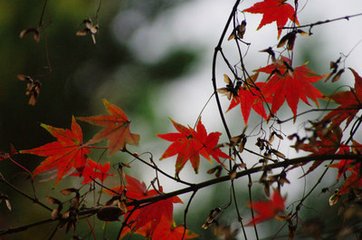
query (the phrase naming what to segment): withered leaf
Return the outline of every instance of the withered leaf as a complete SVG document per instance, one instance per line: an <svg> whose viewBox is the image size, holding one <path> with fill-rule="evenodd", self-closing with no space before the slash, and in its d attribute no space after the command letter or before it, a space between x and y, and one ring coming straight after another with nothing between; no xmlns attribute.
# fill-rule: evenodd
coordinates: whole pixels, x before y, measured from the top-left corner
<svg viewBox="0 0 362 240"><path fill-rule="evenodd" d="M90 35L94 44L96 44L96 40L95 36L97 33L99 29L99 28L98 24L94 24L90 18L86 19L83 20L84 27L85 25L84 29L82 29L76 32L76 36L83 36Z"/></svg>
<svg viewBox="0 0 362 240"><path fill-rule="evenodd" d="M343 73L344 73L345 70L344 69L340 69L335 75L332 79L331 81L334 82L338 81Z"/></svg>
<svg viewBox="0 0 362 240"><path fill-rule="evenodd" d="M202 228L206 230L212 223L216 222L217 218L221 215L222 211L222 209L218 207L219 208L216 208L210 211L210 212L206 220L202 226Z"/></svg>
<svg viewBox="0 0 362 240"><path fill-rule="evenodd" d="M19 34L19 36L22 40L26 35L31 34L33 35L33 38L35 42L39 42L40 40L40 33L39 28L30 27L30 28L23 29Z"/></svg>
<svg viewBox="0 0 362 240"><path fill-rule="evenodd" d="M247 24L245 20L243 20L241 24L237 25L233 30L231 34L229 35L228 39L229 41L236 38L241 39L243 39L246 29L246 26Z"/></svg>
<svg viewBox="0 0 362 240"><path fill-rule="evenodd" d="M4 194L0 193L0 204L3 200L5 203L5 204L9 211L13 210L12 209L12 207L8 196Z"/></svg>
<svg viewBox="0 0 362 240"><path fill-rule="evenodd" d="M97 213L97 218L103 221L119 221L119 217L124 213L119 207L113 206L105 206L101 208L100 208Z"/></svg>
<svg viewBox="0 0 362 240"><path fill-rule="evenodd" d="M41 85L40 81L36 80L34 80L29 76L22 74L18 74L17 77L20 81L26 81L27 83L27 85L25 95L29 97L28 105L35 106L37 102L38 97L40 93Z"/></svg>

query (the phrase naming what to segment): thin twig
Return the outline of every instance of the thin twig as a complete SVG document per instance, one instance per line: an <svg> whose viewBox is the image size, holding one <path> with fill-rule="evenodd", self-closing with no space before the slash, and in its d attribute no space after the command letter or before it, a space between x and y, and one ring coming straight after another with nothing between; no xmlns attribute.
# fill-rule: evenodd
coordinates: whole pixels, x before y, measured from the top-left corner
<svg viewBox="0 0 362 240"><path fill-rule="evenodd" d="M352 18L362 16L362 13L356 13L358 14L354 14L341 17L333 18L335 19L330 19L319 21L312 23L302 25L298 26L286 27L282 27L282 29L292 29L303 28L307 28L309 27L311 32L311 29L315 26L321 25L337 21L344 20L350 20Z"/></svg>

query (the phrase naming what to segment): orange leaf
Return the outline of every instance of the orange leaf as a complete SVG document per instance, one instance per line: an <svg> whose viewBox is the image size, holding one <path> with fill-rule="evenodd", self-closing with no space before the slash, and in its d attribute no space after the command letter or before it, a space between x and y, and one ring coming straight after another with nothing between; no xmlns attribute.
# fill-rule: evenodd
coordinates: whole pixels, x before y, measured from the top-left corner
<svg viewBox="0 0 362 240"><path fill-rule="evenodd" d="M243 12L247 12L255 14L263 14L263 17L258 27L258 29L269 23L276 22L278 31L278 38L279 38L283 27L284 27L289 19L295 23L299 25L298 19L296 17L295 11L293 7L284 0L265 0L255 4L251 7L243 10Z"/></svg>
<svg viewBox="0 0 362 240"><path fill-rule="evenodd" d="M112 155L118 151L123 149L126 144L137 145L139 141L140 135L131 133L129 128L130 122L127 117L125 113L118 107L110 103L105 99L103 99L103 103L109 115L105 115L85 117L78 117L79 120L87 122L91 124L103 127L105 128L92 137L87 144L93 144L105 139L109 140L108 141L108 145L109 155Z"/></svg>
<svg viewBox="0 0 362 240"><path fill-rule="evenodd" d="M42 127L46 129L49 133L57 139L57 141L51 142L36 148L25 150L18 151L23 154L26 153L46 157L46 159L42 161L40 165L34 170L33 174L36 175L50 170L57 169L57 182L63 178L63 176L70 172L74 168L80 171L83 169L86 163L87 155L90 151L83 143L83 135L82 130L79 125L76 121L74 117L72 117L71 129L65 129L53 127L45 124L41 124Z"/></svg>
<svg viewBox="0 0 362 240"><path fill-rule="evenodd" d="M285 210L285 200L286 199L281 196L279 191L275 190L273 193L272 198L268 201L263 201L251 203L250 206L258 215L256 216L247 224L248 226L260 223L261 222L268 220L275 217L276 216L281 212Z"/></svg>

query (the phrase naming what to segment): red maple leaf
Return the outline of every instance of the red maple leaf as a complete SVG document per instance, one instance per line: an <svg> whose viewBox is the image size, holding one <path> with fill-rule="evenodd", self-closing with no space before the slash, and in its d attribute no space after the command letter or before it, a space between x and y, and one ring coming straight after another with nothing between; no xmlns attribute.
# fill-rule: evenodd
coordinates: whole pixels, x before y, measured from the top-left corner
<svg viewBox="0 0 362 240"><path fill-rule="evenodd" d="M98 142L104 139L108 139L108 146L109 154L112 155L118 151L124 148L126 144L137 145L139 141L139 135L131 133L129 128L130 126L130 122L127 117L125 113L118 107L110 103L105 99L103 99L103 103L109 115L105 115L85 117L78 117L79 120L87 122L91 124L103 127L105 128L92 137L87 144L93 144Z"/></svg>
<svg viewBox="0 0 362 240"><path fill-rule="evenodd" d="M230 157L219 149L218 142L221 133L217 132L207 133L205 128L200 119L195 130L190 127L186 127L176 122L171 119L172 123L178 132L172 133L162 134L158 134L157 136L172 143L166 150L161 157L161 160L173 156L177 154L176 167L176 173L177 175L184 166L189 159L196 173L198 172L198 169L201 155L210 161L211 160L210 156L212 156L215 160L221 164L220 158L228 158Z"/></svg>
<svg viewBox="0 0 362 240"><path fill-rule="evenodd" d="M285 209L285 200L286 199L281 196L279 191L275 190L270 200L269 201L265 201L255 202L251 203L250 206L258 215L253 218L247 225L248 226L256 224L270 219L276 217L279 213L284 211Z"/></svg>
<svg viewBox="0 0 362 240"><path fill-rule="evenodd" d="M257 70L257 72L262 72L270 74L269 79L263 89L263 93L266 98L272 97L272 105L271 112L275 114L286 100L295 117L297 113L297 107L299 100L301 100L309 105L308 98L314 101L318 106L318 98L322 97L322 93L311 84L320 80L322 76L316 74L310 70L304 65L292 69L290 65L290 59L283 57L281 59L271 64Z"/></svg>
<svg viewBox="0 0 362 240"><path fill-rule="evenodd" d="M299 25L294 8L290 4L286 3L286 0L264 0L264 1L256 3L251 7L243 10L243 12L247 12L255 14L263 14L263 17L258 27L258 29L269 23L276 22L278 31L278 38L279 38L283 27L284 27L289 19L295 23Z"/></svg>
<svg viewBox="0 0 362 240"><path fill-rule="evenodd" d="M159 224L156 227L152 236L152 239L163 240L178 240L185 239L183 240L192 239L198 237L198 235L189 231L187 229L184 236L185 227L183 225L175 226L175 224L174 223L170 223L165 217L162 217ZM184 237L184 238L181 237L185 236Z"/></svg>
<svg viewBox="0 0 362 240"><path fill-rule="evenodd" d="M354 162L354 160L346 159L342 159L337 163L336 163L329 165L329 167L336 168L338 169L337 180L340 179L341 176L346 173L347 169L348 171L350 167ZM338 154L349 154L350 152L350 147L345 145L342 145L337 153Z"/></svg>
<svg viewBox="0 0 362 240"><path fill-rule="evenodd" d="M85 166L82 172L77 172L73 174L72 175L72 176L76 176L83 177L82 185L83 184L87 184L93 182L94 179L99 179L102 183L108 176L112 176L113 175L109 173L110 167L110 162L108 162L103 165L94 161L88 158Z"/></svg>
<svg viewBox="0 0 362 240"><path fill-rule="evenodd" d="M336 168L338 169L337 180L341 180L341 176L345 176L344 181L342 185L338 190L338 194L341 195L349 193L352 189L357 189L361 188L362 184L361 172L362 166L360 160L356 159L357 160L351 160L343 159L338 162L338 163L330 165L329 167ZM361 155L362 149L362 144L358 143L358 142L353 140L352 148L352 152L355 154ZM344 145L342 154L346 154L350 153L350 148Z"/></svg>
<svg viewBox="0 0 362 240"><path fill-rule="evenodd" d="M335 126L339 126L343 121L347 120L346 128L358 112L362 107L362 80L361 76L359 76L357 72L351 68L350 69L354 75L355 81L354 88L349 91L339 92L329 97L333 100L340 105L340 106L329 113L322 119L332 121Z"/></svg>
<svg viewBox="0 0 362 240"><path fill-rule="evenodd" d="M233 96L233 97L227 110L228 111L234 108L235 106L240 105L240 107L243 117L245 123L247 125L250 114L252 108L255 112L265 119L267 119L267 115L266 113L263 105L264 99L260 90L264 87L265 83L259 83L255 83L255 87L253 86L240 86L238 90L237 95Z"/></svg>
<svg viewBox="0 0 362 240"><path fill-rule="evenodd" d="M134 210L132 206L128 207L128 210L124 217L127 221L126 226L123 230L121 234L121 238L130 232L136 233L144 236L148 237L152 235L155 228L160 224L161 218L164 218L166 222L172 223L173 219L173 203L182 203L181 199L176 196L167 199L158 201L150 204L143 207L138 208ZM162 186L158 191L154 190L148 190L144 182L141 182L135 178L134 178L126 174L126 185L124 186L114 188L113 191L122 193L125 189L127 199L131 200L139 200L162 194Z"/></svg>
<svg viewBox="0 0 362 240"><path fill-rule="evenodd" d="M345 153L346 148L341 144L342 136L342 130L338 127L330 127L328 128L322 124L321 125L317 125L314 134L313 138L311 138L309 143L298 144L297 150L301 149L301 150L313 153L310 156L326 155L335 153L338 151L339 155ZM314 170L324 162L322 161L315 160L311 166L307 171L302 177L308 174ZM303 163L297 166L305 165Z"/></svg>
<svg viewBox="0 0 362 240"><path fill-rule="evenodd" d="M44 157L47 157L41 163L34 171L33 174L37 175L44 172L52 170L57 169L57 176L56 180L57 182L63 178L63 176L70 172L72 169L76 169L81 172L84 167L86 163L87 155L90 152L86 145L83 144L83 136L82 129L76 121L74 117L72 117L71 129L65 129L53 127L45 124L40 124L45 129L58 140L32 149L18 151L21 153L26 153Z"/></svg>

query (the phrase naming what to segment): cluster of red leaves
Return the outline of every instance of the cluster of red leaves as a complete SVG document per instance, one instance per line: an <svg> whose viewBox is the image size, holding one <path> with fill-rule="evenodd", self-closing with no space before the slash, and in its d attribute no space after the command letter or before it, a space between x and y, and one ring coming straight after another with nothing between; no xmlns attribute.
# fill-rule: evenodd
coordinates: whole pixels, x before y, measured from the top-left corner
<svg viewBox="0 0 362 240"><path fill-rule="evenodd" d="M341 160L337 163L329 166L338 169L337 180L340 180L344 175L344 181L342 185L339 189L338 191L338 195L343 195L349 193L351 190L356 189L360 189L362 186L362 182L361 173L362 165L360 161L354 160ZM362 152L362 144L358 143L357 141L353 141L352 147L344 147L342 153L346 154L350 153L351 149L353 154L359 154L359 156Z"/></svg>
<svg viewBox="0 0 362 240"><path fill-rule="evenodd" d="M212 156L218 163L222 164L219 158L224 158L228 159L230 156L220 150L220 146L218 143L221 132L213 132L208 134L205 127L199 119L198 124L197 122L196 130L190 127L186 127L172 120L171 121L178 132L163 134L158 134L157 136L172 143L166 150L161 157L161 160L175 155L177 154L176 167L176 174L178 174L184 166L189 159L196 173L198 172L199 165L200 161L200 155L210 161Z"/></svg>
<svg viewBox="0 0 362 240"><path fill-rule="evenodd" d="M267 201L254 202L250 204L250 206L258 215L253 218L247 225L248 226L260 223L278 216L278 214L279 214L285 210L285 198L283 198L278 190L275 190L272 195L271 199Z"/></svg>
<svg viewBox="0 0 362 240"><path fill-rule="evenodd" d="M290 4L286 3L286 0L264 0L264 1L256 3L251 7L243 10L245 12L256 14L264 14L258 28L259 29L267 24L274 22L276 22L277 26L278 34L278 38L279 38L283 28L286 24L289 19L295 23L295 24L299 25L294 8Z"/></svg>
<svg viewBox="0 0 362 240"><path fill-rule="evenodd" d="M354 69L350 69L354 75L355 83L354 88L349 91L338 92L331 96L329 98L341 105L333 110L325 116L323 118L320 122L314 124L313 129L314 132L313 137L309 138L309 143L297 143L294 147L298 150L303 150L308 152L312 152L312 156L332 154L346 154L350 153L349 147L344 145L342 141L343 132L340 126L346 119L346 128L353 119L362 106L360 99L362 100L362 79ZM352 169L348 167L350 163L354 163L354 160L340 160L338 165L333 164L332 166L338 168L339 172L337 178L339 178L344 171L343 169ZM323 161L314 161L312 165L306 173L307 174L311 172L319 166ZM358 171L351 170L352 174L351 179L354 177L359 177ZM354 141L354 149L357 149L357 143ZM355 150L355 154L360 151ZM342 190L343 193L346 190Z"/></svg>
<svg viewBox="0 0 362 240"><path fill-rule="evenodd" d="M297 150L301 150L309 152L312 152L311 156L319 156L333 154L337 153L338 154L344 153L345 149L341 143L342 137L342 130L338 127L330 127L328 128L323 125L319 124L315 126L314 137L310 138L308 143L301 143L296 145L295 147ZM315 160L311 166L305 174L308 174L314 170L324 162Z"/></svg>
<svg viewBox="0 0 362 240"><path fill-rule="evenodd" d="M176 196L167 199L158 201L148 205L135 208L132 206L127 207L127 212L124 217L125 221L120 237L122 238L131 232L153 239L180 239L184 231L186 231L184 239L191 239L197 237L197 235L192 233L184 228L183 226L174 226L173 215L173 204L178 203L182 203L181 199ZM155 189L148 190L145 184L126 174L125 179L127 184L112 189L113 192L107 191L108 193L113 194L117 192L121 195L125 192L128 201L135 201L157 196L162 194L162 187L156 191Z"/></svg>
<svg viewBox="0 0 362 240"><path fill-rule="evenodd" d="M73 173L72 176L76 176L83 177L83 179L82 184L86 184L90 183L95 179L99 179L102 183L108 177L114 175L109 173L110 169L110 162L107 162L103 165L94 161L88 158L87 163L82 171L80 172Z"/></svg>
<svg viewBox="0 0 362 240"><path fill-rule="evenodd" d="M250 84L250 82L245 83L237 89L237 94L233 95L228 110L230 110L239 104L240 106L244 121L247 124L251 109L252 109L263 118L267 119L268 117L265 111L264 104L270 103L271 105L270 113L273 115L278 111L285 101L286 101L293 113L295 119L296 117L298 104L300 100L309 105L308 98L314 101L318 106L318 99L322 98L322 93L311 84L314 83L322 79L322 76L311 71L305 64L294 68L291 67L291 60L281 55L281 58L266 66L255 70L258 73L265 73L269 75L266 82L258 82Z"/></svg>
<svg viewBox="0 0 362 240"><path fill-rule="evenodd" d="M66 175L73 172L73 176L81 176L84 178L83 183L88 183L95 179L103 181L107 176L111 176L108 172L110 169L110 163L100 164L88 158L88 154L90 154L92 149L92 145L105 139L109 141L106 147L111 155L124 148L126 144L138 145L139 135L131 133L129 128L130 122L124 112L118 107L110 103L106 100L103 100L104 105L110 115L93 116L89 117L80 117L79 119L88 123L104 127L105 128L95 135L87 142L83 144L83 133L81 128L74 117L72 118L71 129L65 129L53 127L45 124L40 125L56 138L56 141L42 145L42 146L26 150L20 150L19 152L25 154L31 154L39 156L46 157L37 168L33 171L34 177L38 174L55 170L57 171L56 182L58 182Z"/></svg>
<svg viewBox="0 0 362 240"><path fill-rule="evenodd" d="M335 126L339 126L343 121L347 120L346 128L358 112L362 107L362 79L359 75L354 69L350 68L354 76L355 81L354 88L352 88L348 91L338 92L329 97L335 102L340 105L340 106L329 113L322 119L325 121L332 121Z"/></svg>

